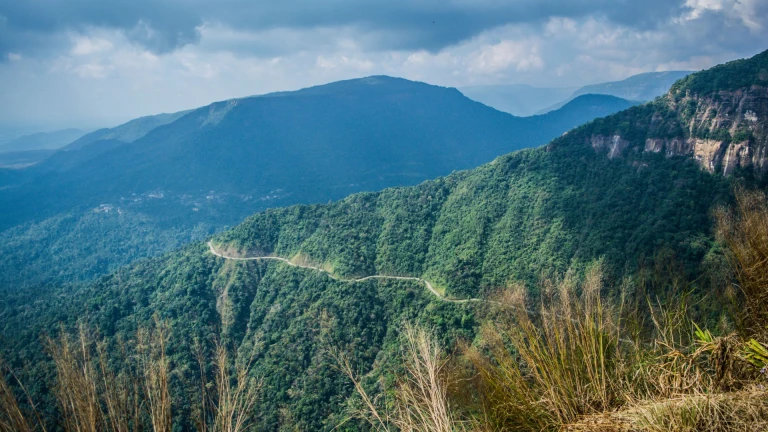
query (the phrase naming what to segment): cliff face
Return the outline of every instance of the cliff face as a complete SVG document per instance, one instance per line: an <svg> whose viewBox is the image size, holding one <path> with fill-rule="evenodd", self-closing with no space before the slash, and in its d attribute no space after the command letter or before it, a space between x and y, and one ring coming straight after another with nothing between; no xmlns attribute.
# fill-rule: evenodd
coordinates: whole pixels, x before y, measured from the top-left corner
<svg viewBox="0 0 768 432"><path fill-rule="evenodd" d="M755 175L762 178L768 171L768 87L754 85L748 88L731 91L722 91L708 96L669 94L648 106L653 109L637 120L645 131L645 141L626 139L620 131L612 135L594 134L589 137L589 144L597 150L607 151L608 158L621 157L628 148L649 153L662 153L668 157L681 156L692 157L704 170L728 176L738 168L754 171Z"/></svg>
<svg viewBox="0 0 768 432"><path fill-rule="evenodd" d="M643 106L634 108L610 117L598 120L580 129L585 135L586 142L596 150L606 152L609 158L640 157L644 154L662 154L668 157L690 157L705 170L727 176L741 170L752 173L759 178L765 178L768 173L768 50L751 58L732 62L690 75L676 82L667 94Z"/></svg>
<svg viewBox="0 0 768 432"><path fill-rule="evenodd" d="M668 146L670 153L680 155L692 155L699 164L710 172L719 172L726 176L738 167L746 169L752 168L757 174L764 175L768 169L768 130L765 123L768 118L768 87L754 85L749 88L732 91L721 91L712 96L700 97L687 95L678 101L674 101L674 95L667 96L672 108L678 113L688 136L680 146ZM659 144L650 139L646 147L658 148Z"/></svg>

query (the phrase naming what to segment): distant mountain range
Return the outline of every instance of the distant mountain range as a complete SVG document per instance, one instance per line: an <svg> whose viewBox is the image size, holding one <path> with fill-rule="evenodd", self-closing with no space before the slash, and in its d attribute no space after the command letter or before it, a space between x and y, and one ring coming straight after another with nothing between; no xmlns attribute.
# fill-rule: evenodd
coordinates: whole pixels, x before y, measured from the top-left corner
<svg viewBox="0 0 768 432"><path fill-rule="evenodd" d="M174 113L166 113L141 117L112 128L102 128L80 137L76 140L71 141L63 150L76 150L100 140L115 140L127 143L135 141L144 136L152 130L160 126L171 123L190 111L181 111Z"/></svg>
<svg viewBox="0 0 768 432"><path fill-rule="evenodd" d="M624 80L590 85L579 88L541 88L525 85L495 85L464 87L460 89L467 97L503 111L516 115L526 115L543 114L560 108L570 101L579 96L587 94L596 94L609 95L637 102L646 102L666 93L675 81L691 73L690 71L670 71L645 73L632 76Z"/></svg>
<svg viewBox="0 0 768 432"><path fill-rule="evenodd" d="M575 91L570 98L539 111L538 113L541 114L558 109L571 100L581 95L588 94L603 94L610 95L633 101L644 102L650 101L667 93L674 83L680 79L692 73L691 71L668 71L666 72L653 72L636 75L620 81L597 84L585 86Z"/></svg>
<svg viewBox="0 0 768 432"><path fill-rule="evenodd" d="M520 84L515 85L489 85L464 87L458 88L465 96L499 110L518 116L529 116L537 114L542 110L569 98L578 88L574 87L552 88L543 88Z"/></svg>
<svg viewBox="0 0 768 432"><path fill-rule="evenodd" d="M0 217L0 229L16 229L14 236L68 215L83 223L111 211L125 221L132 215L142 215L144 222L162 225L179 235L173 238L188 241L194 229L198 236L237 222L250 213L271 207L300 203L315 203L338 199L352 193L413 184L488 162L500 154L545 143L581 123L628 108L632 103L615 97L588 95L576 99L561 109L544 115L519 118L472 101L456 90L379 75L299 90L219 102L188 112L136 120L120 127L88 134L37 165L0 178L0 204L5 210ZM155 235L138 243L155 242L152 247L126 251L125 238L133 238L141 231L127 221L105 231L93 228L90 235L110 238L90 238L89 243L121 244L122 252L103 253L116 263L179 244ZM76 226L55 222L61 231L48 238L70 253L94 253L80 245L66 243L78 237L69 235ZM65 271L80 271L89 258L70 261ZM49 261L39 275L52 268Z"/></svg>
<svg viewBox="0 0 768 432"><path fill-rule="evenodd" d="M44 132L25 135L0 144L0 153L36 150L48 150L60 148L74 141L83 136L86 132L79 129L64 129L51 132Z"/></svg>

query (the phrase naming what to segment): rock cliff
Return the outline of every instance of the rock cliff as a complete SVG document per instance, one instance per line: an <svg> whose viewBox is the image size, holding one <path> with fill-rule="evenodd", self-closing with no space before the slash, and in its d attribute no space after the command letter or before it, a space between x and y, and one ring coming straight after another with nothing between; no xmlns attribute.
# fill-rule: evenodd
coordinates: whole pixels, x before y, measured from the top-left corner
<svg viewBox="0 0 768 432"><path fill-rule="evenodd" d="M768 50L752 58L729 63L685 78L677 82L667 94L643 106L631 109L617 116L596 121L591 134L587 134L587 143L597 150L606 152L611 159L639 153L654 153L672 157L691 157L706 171L728 176L737 171L748 172L763 179L768 172Z"/></svg>

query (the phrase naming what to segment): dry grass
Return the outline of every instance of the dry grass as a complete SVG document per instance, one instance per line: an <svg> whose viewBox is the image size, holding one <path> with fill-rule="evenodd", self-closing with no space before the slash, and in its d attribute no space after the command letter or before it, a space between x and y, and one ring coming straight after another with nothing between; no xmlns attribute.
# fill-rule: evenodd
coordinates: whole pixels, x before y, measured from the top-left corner
<svg viewBox="0 0 768 432"><path fill-rule="evenodd" d="M743 321L746 330L764 339L768 330L765 325L768 321L768 201L762 191L750 191L742 188L736 190L736 207L731 210L722 209L716 213L719 237L727 247L727 256L734 271L744 298Z"/></svg>
<svg viewBox="0 0 768 432"><path fill-rule="evenodd" d="M170 329L167 323L160 321L156 318L155 328L151 330L141 328L137 334L137 348L139 363L139 367L143 380L143 396L146 401L151 425L154 432L163 432L170 431L172 427L172 408L169 384L170 365L166 352L166 346L170 337Z"/></svg>
<svg viewBox="0 0 768 432"><path fill-rule="evenodd" d="M727 395L744 387L754 375L753 370L741 357L742 343L734 334L718 337L691 324L684 301L662 307L649 305L654 331L644 339L638 339L624 308L605 301L599 293L604 290L600 268L599 263L588 270L581 284L570 274L558 283L545 284L540 310L536 315L527 311L524 287L514 287L501 295L498 303L506 306L499 317L482 329L482 342L472 347L465 347L463 353L477 372L475 383L480 406L475 408L481 423L491 430L510 430L531 431L567 429L580 430L624 430L622 425L607 414L650 402L681 400L701 401L700 395L721 394L725 400L737 400ZM586 417L590 426L583 428Z"/></svg>
<svg viewBox="0 0 768 432"><path fill-rule="evenodd" d="M362 407L354 410L353 416L364 419L376 430L381 431L398 430L406 432L450 432L470 430L470 424L457 419L450 404L447 392L448 384L444 372L448 360L444 353L444 349L428 331L406 325L403 332L404 342L401 353L405 374L398 380L389 400L382 401L384 406L394 406L392 410L380 407L380 402L370 397L354 372L346 355L334 350L333 355L343 373L349 377L362 401Z"/></svg>
<svg viewBox="0 0 768 432"><path fill-rule="evenodd" d="M491 424L493 429L516 430L547 430L569 423L581 416L610 409L622 400L621 389L625 379L625 364L620 348L621 340L616 311L604 303L600 295L602 277L599 266L595 266L588 273L583 283L579 287L571 274L560 283L545 287L545 295L551 299L542 303L539 316L533 317L527 312L524 286L515 286L501 295L498 302L506 308L506 315L482 328L482 345L478 347L465 347L464 354L478 372L477 384L482 403L483 422ZM581 296L576 296L576 288L581 290Z"/></svg>
<svg viewBox="0 0 768 432"><path fill-rule="evenodd" d="M31 432L39 430L46 431L45 426L40 417L26 390L12 370L4 365L2 359L0 359L0 432ZM17 400L13 390L6 380L6 371L15 380L26 397L32 410L35 421L31 422L27 420L28 416L20 406Z"/></svg>
<svg viewBox="0 0 768 432"><path fill-rule="evenodd" d="M83 324L79 325L77 334L73 336L62 330L58 338L48 340L48 349L56 367L56 384L54 391L63 418L61 423L64 430L70 432L93 432L102 431L125 432L148 429L157 432L169 432L172 426L171 401L168 383L170 367L165 351L170 331L167 324L158 320L153 329L142 329L137 334L135 350L130 352L126 344L121 343L119 352L109 354L105 343L99 342L94 334ZM110 362L119 362L124 366L118 374Z"/></svg>
<svg viewBox="0 0 768 432"><path fill-rule="evenodd" d="M69 432L93 432L102 430L105 420L105 414L102 410L98 389L98 384L102 381L97 374L97 370L92 359L93 338L85 326L81 325L77 336L73 337L63 331L58 340L48 339L49 351L55 362L57 378L54 393L58 401L63 417L63 428Z"/></svg>
<svg viewBox="0 0 768 432"><path fill-rule="evenodd" d="M171 377L172 367L166 350L172 331L167 323L156 319L153 327L139 329L134 341L119 341L108 348L87 326L80 324L75 334L71 334L63 329L57 338L47 338L48 351L54 361L56 372L54 394L58 402L61 419L48 419L59 428L67 432L129 432L138 431L171 432L173 424ZM199 351L201 377L200 395L189 393L182 396L199 401L200 405L192 409L201 415L196 428L202 432L242 432L251 430L261 383L250 375L254 354L246 361L233 360L229 351L219 344L212 355ZM13 391L3 375L0 380L0 432L22 432L45 431L44 425L30 399L31 417L21 409ZM214 365L213 383L208 384L205 371L208 364ZM19 389L26 393L21 383L17 382Z"/></svg>
<svg viewBox="0 0 768 432"><path fill-rule="evenodd" d="M585 417L576 422L564 426L561 430L585 432L702 432L759 431L768 430L768 396L764 390L756 389L749 389L736 392L713 394L702 394L684 395L652 401L643 401L621 411L603 413Z"/></svg>
<svg viewBox="0 0 768 432"><path fill-rule="evenodd" d="M242 432L252 428L253 413L261 390L261 381L251 376L251 368L255 352L251 349L251 354L246 361L236 361L224 345L217 343L215 347L214 356L215 374L213 384L214 388L209 388L205 372L207 359L204 349L197 343L197 358L200 370L202 399L197 425L199 432ZM238 350L232 349L233 354Z"/></svg>
<svg viewBox="0 0 768 432"><path fill-rule="evenodd" d="M763 390L750 390L730 393L685 395L637 405L617 415L632 425L633 429L651 432L662 432L669 431L680 432L761 431L768 430L768 394Z"/></svg>

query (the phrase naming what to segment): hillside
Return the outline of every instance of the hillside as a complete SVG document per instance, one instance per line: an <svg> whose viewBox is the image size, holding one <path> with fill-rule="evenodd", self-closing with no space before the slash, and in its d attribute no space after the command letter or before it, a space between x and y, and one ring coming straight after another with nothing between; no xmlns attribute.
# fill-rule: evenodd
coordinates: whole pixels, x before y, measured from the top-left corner
<svg viewBox="0 0 768 432"><path fill-rule="evenodd" d="M541 148L519 151L496 158L486 165L415 185L353 195L339 202L274 209L253 215L240 225L211 239L216 250L232 257L274 256L323 269L335 276L274 261L234 261L215 256L202 242L161 257L137 262L69 295L60 292L55 303L26 293L37 301L34 305L20 296L4 296L4 330L9 356L15 363L41 354L21 348L33 345L41 331L50 331L59 320L72 324L83 316L112 342L127 336L156 313L170 321L174 332L171 351L180 386L195 385L194 353L187 342L217 337L255 352L252 374L264 378L256 425L262 430L334 430L346 419L345 408L354 401L352 384L342 376L329 354L335 346L352 354L352 369L364 375L365 387L379 390L393 383L404 321L430 328L447 347L459 339L472 340L489 314L488 302L453 303L442 301L417 282L374 279L351 283L339 279L376 275L420 276L449 298L486 297L519 281L534 292L541 278L574 269L578 273L597 259L603 259L607 278L625 294L642 300L682 288L694 298L702 322L718 322L724 309L718 294L723 287L722 252L712 236L712 208L729 202L733 178L753 185L764 174L762 158L740 158L739 170L724 172L717 163L710 172L707 159L696 158L701 139L700 118L713 120L711 104L727 102L730 123L708 123L707 133L749 149L745 154L765 154L764 116L759 100L768 83L759 72L742 88L743 76L736 70L759 71L768 57L768 53L711 70L719 85L701 92L696 77L680 82L667 97L581 126ZM178 427L188 426L190 400L177 398ZM673 143L692 143L692 152L665 150ZM356 430L359 424L351 420L341 429ZM737 141L731 131L747 130Z"/></svg>
<svg viewBox="0 0 768 432"><path fill-rule="evenodd" d="M561 148L527 150L499 158L489 165L416 186L354 195L337 203L276 209L253 216L238 227L212 239L217 248L237 257L270 254L322 267L344 278L381 274L424 277L448 297L482 296L515 280L536 280L542 271L558 272L600 256L608 257L618 279L627 265L633 269L641 258L676 256L692 275L698 270L711 248L709 207L727 195L727 182L679 159L649 158L654 167L640 170L624 161L612 160L583 143L584 134L561 139ZM353 390L332 365L320 324L325 315L334 342L356 354L354 368L378 375L393 364L400 323L408 321L430 326L448 342L473 336L484 310L483 303L458 304L441 302L417 282L374 280L357 283L340 282L316 271L290 267L278 262L232 262L213 256L204 244L196 244L176 253L138 263L102 279L71 297L58 295L55 304L37 300L34 305L5 296L6 336L15 335L6 347L16 353L59 320L71 323L84 315L108 337L129 334L138 322L158 313L172 321L176 369L194 371L194 358L185 341L214 336L246 346L259 345L253 373L265 377L259 428L274 431L291 425L306 430L331 430L344 419L342 408Z"/></svg>
<svg viewBox="0 0 768 432"><path fill-rule="evenodd" d="M24 284L55 279L60 282L89 277L142 256L165 250L235 224L254 212L284 204L328 202L358 191L373 191L392 186L416 184L424 180L479 165L512 150L540 145L577 125L628 107L628 102L609 97L582 97L560 110L541 116L518 118L467 99L456 90L387 77L370 77L301 90L221 102L189 112L169 124L160 126L130 144L103 138L53 155L44 162L10 177L18 182L0 191L0 202L6 211L0 216L1 235L0 250L8 258L0 266L0 284ZM86 241L72 242L78 232L90 232ZM166 233L174 233L170 242ZM137 247L147 241L148 247Z"/></svg>

